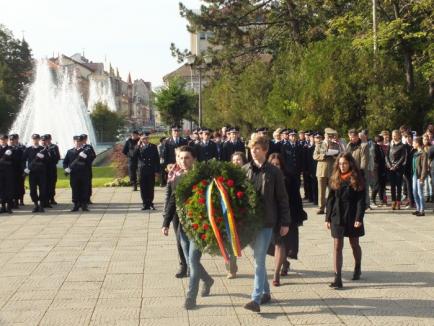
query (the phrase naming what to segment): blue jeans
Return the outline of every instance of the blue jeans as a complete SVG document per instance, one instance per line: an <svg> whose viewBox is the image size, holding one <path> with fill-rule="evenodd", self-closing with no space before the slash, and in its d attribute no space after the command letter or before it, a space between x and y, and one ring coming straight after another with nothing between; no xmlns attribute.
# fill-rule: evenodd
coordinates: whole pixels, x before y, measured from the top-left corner
<svg viewBox="0 0 434 326"><path fill-rule="evenodd" d="M196 300L198 293L199 285L199 281L202 280L208 284L212 281L212 277L208 274L200 262L202 254L196 247L196 245L193 240L189 240L187 236L180 226L180 235L181 245L190 271L189 288L187 294L187 298L190 298Z"/></svg>
<svg viewBox="0 0 434 326"><path fill-rule="evenodd" d="M416 206L416 210L420 212L424 212L425 208L424 187L424 185L420 183L420 179L418 179L416 175L413 175L412 180L412 185L414 198Z"/></svg>
<svg viewBox="0 0 434 326"><path fill-rule="evenodd" d="M268 247L269 247L272 235L272 228L263 228L257 235L254 243L253 248L255 263L255 267L254 288L252 294L252 300L259 304L260 304L261 300L263 294L270 294L270 289L267 277L266 264L266 258Z"/></svg>

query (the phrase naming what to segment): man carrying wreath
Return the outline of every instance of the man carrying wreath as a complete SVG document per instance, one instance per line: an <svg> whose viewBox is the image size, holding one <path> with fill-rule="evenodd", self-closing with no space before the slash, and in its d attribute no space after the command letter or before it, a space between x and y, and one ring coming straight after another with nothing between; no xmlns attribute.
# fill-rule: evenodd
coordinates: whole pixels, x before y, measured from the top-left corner
<svg viewBox="0 0 434 326"><path fill-rule="evenodd" d="M280 169L268 163L266 159L269 146L268 138L263 136L255 136L250 140L249 145L252 161L243 167L257 192L264 209L262 214L263 226L256 236L253 243L253 248L255 263L255 269L254 286L252 294L252 300L244 306L245 309L260 313L260 305L265 304L271 301L270 289L267 277L266 268L266 257L268 248L272 237L273 229L280 228L280 236L285 236L289 232L290 218L288 197L284 182L284 177Z"/></svg>

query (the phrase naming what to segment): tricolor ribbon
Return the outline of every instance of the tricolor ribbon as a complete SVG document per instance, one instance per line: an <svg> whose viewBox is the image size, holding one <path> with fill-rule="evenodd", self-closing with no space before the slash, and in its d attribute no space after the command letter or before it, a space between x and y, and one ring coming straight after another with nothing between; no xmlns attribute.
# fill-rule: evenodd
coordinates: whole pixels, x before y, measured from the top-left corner
<svg viewBox="0 0 434 326"><path fill-rule="evenodd" d="M225 224L227 237L231 248L231 251L235 257L241 257L241 247L239 237L237 232L234 214L229 198L229 196L222 182L217 180L214 178L208 186L207 188L206 201L208 217L221 253L226 263L228 263L229 259L228 252L225 247L222 235L216 221L214 203L213 205L212 196L215 184L219 194L222 213Z"/></svg>

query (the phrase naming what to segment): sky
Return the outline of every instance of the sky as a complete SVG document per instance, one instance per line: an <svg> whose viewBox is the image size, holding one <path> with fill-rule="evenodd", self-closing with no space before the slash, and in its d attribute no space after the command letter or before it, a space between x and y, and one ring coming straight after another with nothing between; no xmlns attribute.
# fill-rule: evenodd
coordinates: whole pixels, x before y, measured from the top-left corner
<svg viewBox="0 0 434 326"><path fill-rule="evenodd" d="M180 49L189 48L190 41L189 34L186 28L187 21L179 15L179 0L26 0L0 0L0 24L4 25L13 32L14 36L20 38L23 34L32 49L35 58L43 58L62 53L66 55L72 55L77 52L84 53L86 57L94 62L104 62L111 63L114 68L118 68L121 76L125 81L130 71L133 80L142 78L146 81L151 81L154 89L162 84L162 77L180 66L175 58L171 56L170 45L173 41ZM180 0L189 8L200 8L200 0Z"/></svg>

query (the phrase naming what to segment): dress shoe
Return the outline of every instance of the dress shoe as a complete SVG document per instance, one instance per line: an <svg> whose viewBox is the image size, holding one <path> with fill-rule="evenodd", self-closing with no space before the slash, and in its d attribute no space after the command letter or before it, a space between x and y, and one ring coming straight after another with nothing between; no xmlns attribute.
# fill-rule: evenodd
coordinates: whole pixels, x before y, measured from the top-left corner
<svg viewBox="0 0 434 326"><path fill-rule="evenodd" d="M175 275L176 278L183 278L187 277L187 269L181 268Z"/></svg>
<svg viewBox="0 0 434 326"><path fill-rule="evenodd" d="M57 205L58 204L53 198L50 202L51 205Z"/></svg>
<svg viewBox="0 0 434 326"><path fill-rule="evenodd" d="M259 303L258 305L255 301L251 301L247 303L244 307L247 311L248 310L255 312L259 312L258 313L260 312L260 308Z"/></svg>
<svg viewBox="0 0 434 326"><path fill-rule="evenodd" d="M35 213L39 212L39 205L37 204L35 204L33 210L32 208L32 213Z"/></svg>
<svg viewBox="0 0 434 326"><path fill-rule="evenodd" d="M190 298L186 298L184 305L184 307L186 310L190 310L196 308L197 304L196 306L196 301L194 299Z"/></svg>
<svg viewBox="0 0 434 326"><path fill-rule="evenodd" d="M83 204L82 206L81 204L82 211L84 211L88 212L89 210L87 204Z"/></svg>
<svg viewBox="0 0 434 326"><path fill-rule="evenodd" d="M156 210L156 209L153 203L151 204L150 205L150 209L155 210Z"/></svg>
<svg viewBox="0 0 434 326"><path fill-rule="evenodd" d="M71 212L75 212L79 211L79 207L81 206L78 205L76 203L70 211Z"/></svg>
<svg viewBox="0 0 434 326"><path fill-rule="evenodd" d="M325 211L320 209L320 210L317 211L317 215L320 215L325 214Z"/></svg>
<svg viewBox="0 0 434 326"><path fill-rule="evenodd" d="M341 276L340 274L335 274L335 278L333 282L329 285L332 288L339 289L343 287Z"/></svg>

